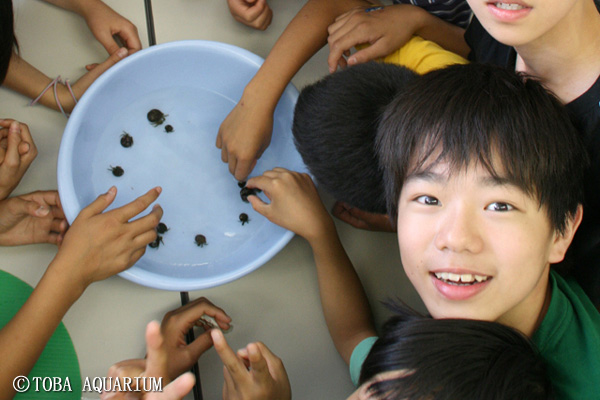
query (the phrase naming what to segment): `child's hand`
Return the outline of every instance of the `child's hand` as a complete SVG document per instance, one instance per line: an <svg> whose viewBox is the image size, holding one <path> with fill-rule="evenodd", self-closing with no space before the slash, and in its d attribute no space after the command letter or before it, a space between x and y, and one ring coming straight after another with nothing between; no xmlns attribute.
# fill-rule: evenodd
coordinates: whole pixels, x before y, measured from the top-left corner
<svg viewBox="0 0 600 400"><path fill-rule="evenodd" d="M18 184L28 168L37 155L37 150L27 125L10 119L4 119L0 121L0 200L7 198Z"/></svg>
<svg viewBox="0 0 600 400"><path fill-rule="evenodd" d="M417 30L417 20L412 13L416 6L408 5L395 5L369 12L365 12L366 7L359 7L340 15L333 24L329 26L328 31L329 35L328 42L330 50L328 59L329 71L334 72L338 66L343 68L347 66L366 62L387 55L403 46ZM367 43L372 45L356 52L350 56L349 50L358 45ZM349 56L346 62L345 56Z"/></svg>
<svg viewBox="0 0 600 400"><path fill-rule="evenodd" d="M115 35L119 37L122 43L131 54L141 49L141 43L136 26L128 20L116 12L107 5L101 1L97 1L89 6L77 13L83 16L90 30L96 38L105 48L109 54L115 53L120 47L113 37Z"/></svg>
<svg viewBox="0 0 600 400"><path fill-rule="evenodd" d="M119 48L103 62L98 64L91 64L87 66L88 72L71 85L74 94L77 99L80 99L81 97L89 87L99 76L128 55L128 50L125 48ZM58 85L57 88L60 101L65 112L71 112L75 105L75 103L66 85ZM58 110L58 106L54 103L53 102L52 107ZM53 95L51 100L54 102Z"/></svg>
<svg viewBox="0 0 600 400"><path fill-rule="evenodd" d="M149 214L134 221L129 221L138 215L157 199L161 191L160 187L152 189L144 195L124 206L102 213L115 199L117 191L113 186L106 194L101 195L93 202L81 211L65 235L58 253L49 268L58 268L63 275L74 281L75 288L83 292L91 283L102 280L121 272L134 264L144 253L148 244L155 240L157 234L155 229L163 214L161 206L155 205Z"/></svg>
<svg viewBox="0 0 600 400"><path fill-rule="evenodd" d="M239 181L245 180L256 164L258 159L270 144L273 125L273 111L267 111L260 109L260 104L246 100L242 98L222 123L219 129L216 141L216 146L221 149L221 158L223 162L228 163L230 172Z"/></svg>
<svg viewBox="0 0 600 400"><path fill-rule="evenodd" d="M194 376L189 372L182 375L174 381L170 383L167 371L167 352L159 324L154 320L147 325L146 332L147 356L146 360L134 360L124 361L113 366L109 369L108 377L124 381L123 378L131 378L142 376L146 379L151 378L162 378L163 391L146 393L136 392L129 393L123 392L103 392L99 397L104 400L124 400L134 398L138 398L146 400L180 400L191 390L195 382ZM151 386L150 382L146 382L147 387Z"/></svg>
<svg viewBox="0 0 600 400"><path fill-rule="evenodd" d="M396 230L393 226L388 215L366 212L343 202L337 201L334 205L332 211L332 215L356 228L373 231L396 232Z"/></svg>
<svg viewBox="0 0 600 400"><path fill-rule="evenodd" d="M267 171L261 176L251 178L247 183L247 187L261 189L270 200L269 205L256 196L249 196L248 199L254 209L274 223L292 231L311 242L319 239L324 232L330 231L333 222L322 202L312 180L308 174L295 172L280 168L275 168L271 171Z"/></svg>
<svg viewBox="0 0 600 400"><path fill-rule="evenodd" d="M203 297L195 300L177 309L168 312L164 317L161 324L161 332L164 338L164 344L168 357L168 376L173 379L191 368L198 360L201 355L213 345L210 335L210 331L206 331L200 335L191 344L186 344L186 335L198 322L204 314L213 318L221 329L227 330L230 328L231 318L220 308L214 305L207 299Z"/></svg>
<svg viewBox="0 0 600 400"><path fill-rule="evenodd" d="M250 343L236 355L226 341L221 331L214 329L211 333L215 348L224 365L224 375L223 400L230 400L240 399L249 400L284 400L291 399L291 389L288 377L282 361L262 343Z"/></svg>
<svg viewBox="0 0 600 400"><path fill-rule="evenodd" d="M0 201L0 245L7 246L41 243L60 244L68 225L61 207L58 192L54 191L38 191L33 193L10 198Z"/></svg>
<svg viewBox="0 0 600 400"><path fill-rule="evenodd" d="M230 11L235 20L253 28L260 30L266 30L272 20L273 15L272 11L268 5L266 0L227 0Z"/></svg>

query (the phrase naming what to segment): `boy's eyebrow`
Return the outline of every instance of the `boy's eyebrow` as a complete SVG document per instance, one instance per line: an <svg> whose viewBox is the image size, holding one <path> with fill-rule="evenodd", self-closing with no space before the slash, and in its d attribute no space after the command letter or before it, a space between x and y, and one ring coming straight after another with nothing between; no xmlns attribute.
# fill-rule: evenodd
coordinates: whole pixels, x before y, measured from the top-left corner
<svg viewBox="0 0 600 400"><path fill-rule="evenodd" d="M427 170L417 171L409 174L405 180L405 183L415 180L422 180L437 184L442 184L448 181L448 175L435 172L425 169ZM506 178L508 177L488 175L489 176L480 177L479 182L484 186L492 187L505 186L511 186L520 189L520 186L512 179Z"/></svg>
<svg viewBox="0 0 600 400"><path fill-rule="evenodd" d="M421 170L408 174L405 180L405 183L415 180L422 180L434 183L442 183L447 181L448 177L442 174L434 172L430 170Z"/></svg>

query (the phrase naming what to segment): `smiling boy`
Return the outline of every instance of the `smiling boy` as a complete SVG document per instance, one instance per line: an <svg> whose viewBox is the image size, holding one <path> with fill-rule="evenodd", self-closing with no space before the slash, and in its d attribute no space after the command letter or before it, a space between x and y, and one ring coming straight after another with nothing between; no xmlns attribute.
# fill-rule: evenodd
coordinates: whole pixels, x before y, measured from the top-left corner
<svg viewBox="0 0 600 400"><path fill-rule="evenodd" d="M582 218L583 179L586 162L586 152L563 106L537 82L501 68L471 64L449 67L412 80L387 108L379 125L377 147L383 169L388 210L396 224L403 268L434 318L462 318L496 321L520 330L533 339L545 361L559 399L600 399L596 386L600 379L600 315L578 285L551 270L551 264L561 263ZM307 175L276 169L248 181L247 186L261 188L271 201L268 205L252 195L249 199L254 208L271 220L306 238L313 249L325 319L337 349L349 364L354 381L374 341L375 332L363 289L335 233L335 227Z"/></svg>
<svg viewBox="0 0 600 400"><path fill-rule="evenodd" d="M494 67L469 65L431 73L418 80L389 106L379 127L378 150L383 164L388 209L397 225L401 257L405 271L434 318L455 317L496 321L518 329L534 340L547 364L550 376L559 398L591 399L600 397L594 382L600 382L600 316L577 283L551 270L551 264L561 263L582 218L583 181L586 156L582 144L563 107L534 80L515 76L512 72Z"/></svg>

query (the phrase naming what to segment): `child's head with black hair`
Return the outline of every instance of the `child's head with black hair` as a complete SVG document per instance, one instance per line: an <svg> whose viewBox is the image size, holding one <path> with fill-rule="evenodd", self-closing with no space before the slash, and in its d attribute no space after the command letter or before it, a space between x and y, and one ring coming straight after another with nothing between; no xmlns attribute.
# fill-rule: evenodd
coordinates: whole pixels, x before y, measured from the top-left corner
<svg viewBox="0 0 600 400"><path fill-rule="evenodd" d="M540 207L545 207L553 227L561 233L569 217L575 214L578 205L583 202L583 177L587 159L585 149L562 104L535 79L499 67L472 64L453 66L427 74L414 82L390 104L379 127L378 152L384 168L387 208L392 220L396 221L398 201L405 180L412 174L425 173L427 169L443 161L450 163L451 173L455 173L475 162L483 166L494 178L507 180L538 200Z"/></svg>
<svg viewBox="0 0 600 400"><path fill-rule="evenodd" d="M396 225L402 266L433 318L463 318L500 322L531 336L539 326L550 298L550 265L562 262L582 218L583 180L587 156L580 138L561 103L537 81L505 69L491 66L471 64L453 66L426 74L412 81L388 106L380 122L376 144L383 172L388 211Z"/></svg>
<svg viewBox="0 0 600 400"><path fill-rule="evenodd" d="M356 399L401 400L500 400L513 399L544 400L552 398L552 390L542 358L527 337L516 330L494 322L459 319L443 319L437 320L419 315L402 306L395 306L395 315L387 321L382 330L383 334L374 344L363 365L360 377L360 387Z"/></svg>
<svg viewBox="0 0 600 400"><path fill-rule="evenodd" d="M295 108L293 130L296 146L308 168L320 186L324 188L337 199L365 211L381 213L386 213L382 177L374 147L377 125L384 109L391 101L417 75L408 69L395 65L371 62L354 66L327 76L302 90Z"/></svg>
<svg viewBox="0 0 600 400"><path fill-rule="evenodd" d="M14 30L14 21L12 0L2 0L0 3L0 76L0 82L3 82L6 76L13 51L17 48L17 42Z"/></svg>

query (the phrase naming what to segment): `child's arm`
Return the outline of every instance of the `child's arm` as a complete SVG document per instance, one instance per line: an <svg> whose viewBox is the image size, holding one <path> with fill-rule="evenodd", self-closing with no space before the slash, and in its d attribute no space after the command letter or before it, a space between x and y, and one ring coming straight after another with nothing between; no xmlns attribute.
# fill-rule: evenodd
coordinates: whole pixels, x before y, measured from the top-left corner
<svg viewBox="0 0 600 400"><path fill-rule="evenodd" d="M114 40L113 35L117 35L128 50L130 54L141 49L141 43L136 26L100 0L43 0L47 2L76 13L83 17L91 31L96 38L105 48L110 55L119 49L119 44Z"/></svg>
<svg viewBox="0 0 600 400"><path fill-rule="evenodd" d="M259 30L266 30L272 21L273 13L266 0L227 0L229 9L231 14L235 20L243 24Z"/></svg>
<svg viewBox="0 0 600 400"><path fill-rule="evenodd" d="M45 75L20 57L19 55L13 52L9 65L5 80L2 84L7 87L30 98L35 99L53 80ZM96 65L88 72L71 85L75 97L79 99L87 89L101 74L128 54L126 49L122 48L111 55L103 62ZM75 102L68 90L66 85L59 83L57 86L57 94L60 102L65 112L71 112L75 105ZM37 102L55 110L60 110L56 102L52 88L49 88Z"/></svg>
<svg viewBox="0 0 600 400"><path fill-rule="evenodd" d="M322 306L326 322L330 333L338 351L348 364L353 350L358 343L367 337L376 335L372 320L372 316L368 301L361 283L338 237L333 221L321 201L312 180L308 175L290 171L280 168L276 168L248 181L247 186L261 189L271 201L268 205L255 196L248 196L253 208L273 222L304 237L312 247L316 265Z"/></svg>
<svg viewBox="0 0 600 400"><path fill-rule="evenodd" d="M0 378L0 398L12 398L14 394L12 380L19 375L28 375L62 318L71 306L91 283L110 277L130 267L144 254L146 246L156 238L155 229L162 215L162 210L158 205L147 215L134 221L128 222L142 212L159 196L160 188L155 188L132 202L114 210L102 213L113 201L116 195L116 190L113 186L106 194L100 196L80 213L66 234L61 247L33 292L23 306L5 327L0 330L0 360L2 360L2 370Z"/></svg>
<svg viewBox="0 0 600 400"><path fill-rule="evenodd" d="M417 6L404 4L385 7L379 10L365 12L363 8L354 9L338 17L335 22L328 28L329 32L328 42L330 47L330 53L328 59L329 68L332 73L339 66L354 65L385 56L403 46L414 34L435 42L446 49L467 58L470 50L464 39L464 29L446 22ZM367 43L371 45L349 56L347 63L344 57L355 46Z"/></svg>
<svg viewBox="0 0 600 400"><path fill-rule="evenodd" d="M270 142L273 125L273 114L279 99L294 75L316 52L326 44L327 28L337 16L357 6L369 4L367 0L309 0L293 19L278 40L257 73L245 88L240 100L221 125L217 137L216 144L222 151L222 160L229 164L229 171L239 180L245 180Z"/></svg>
<svg viewBox="0 0 600 400"><path fill-rule="evenodd" d="M0 200L6 199L18 184L25 173L37 155L37 149L30 133L27 125L10 119L0 120Z"/></svg>

